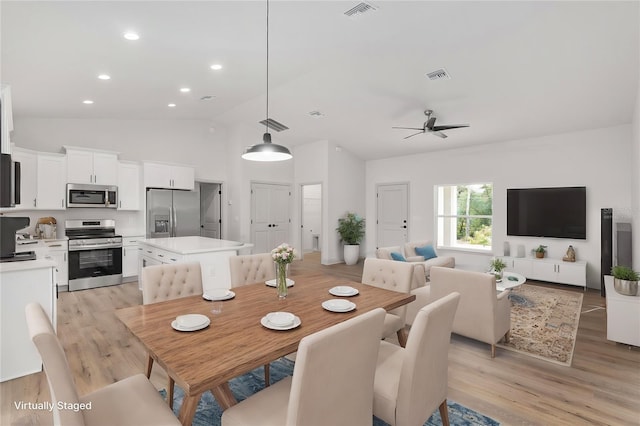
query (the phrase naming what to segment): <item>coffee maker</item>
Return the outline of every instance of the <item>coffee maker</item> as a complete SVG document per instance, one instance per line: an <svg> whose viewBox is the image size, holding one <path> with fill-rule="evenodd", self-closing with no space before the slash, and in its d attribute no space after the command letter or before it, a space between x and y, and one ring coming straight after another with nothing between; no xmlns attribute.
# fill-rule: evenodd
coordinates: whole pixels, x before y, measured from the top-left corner
<svg viewBox="0 0 640 426"><path fill-rule="evenodd" d="M30 217L10 217L0 216L0 262L8 262L30 260L36 259L35 252L26 252L16 253L16 232L29 226L30 222Z"/></svg>

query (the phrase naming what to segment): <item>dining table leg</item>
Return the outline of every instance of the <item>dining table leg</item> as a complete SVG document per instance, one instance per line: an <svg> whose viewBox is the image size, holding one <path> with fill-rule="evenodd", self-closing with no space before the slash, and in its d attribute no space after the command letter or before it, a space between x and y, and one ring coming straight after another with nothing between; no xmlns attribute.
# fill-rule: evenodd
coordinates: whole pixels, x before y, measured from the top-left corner
<svg viewBox="0 0 640 426"><path fill-rule="evenodd" d="M191 426L197 407L197 406L202 394L184 396L178 418L183 426Z"/></svg>
<svg viewBox="0 0 640 426"><path fill-rule="evenodd" d="M214 397L222 409L225 410L230 407L237 404L237 401L233 395L229 386L228 382L226 382L212 389L211 391Z"/></svg>

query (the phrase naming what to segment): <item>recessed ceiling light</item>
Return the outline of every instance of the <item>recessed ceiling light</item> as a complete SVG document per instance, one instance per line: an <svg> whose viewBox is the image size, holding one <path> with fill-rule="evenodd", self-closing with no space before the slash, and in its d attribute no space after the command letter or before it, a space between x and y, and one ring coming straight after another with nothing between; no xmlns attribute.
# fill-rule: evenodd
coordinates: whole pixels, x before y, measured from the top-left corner
<svg viewBox="0 0 640 426"><path fill-rule="evenodd" d="M100 74L99 76L98 74L98 79L103 80L109 80L112 78L109 75L105 74Z"/></svg>
<svg viewBox="0 0 640 426"><path fill-rule="evenodd" d="M186 87L182 87L184 88L180 88L180 92L185 93L187 93L191 91L191 89Z"/></svg>
<svg viewBox="0 0 640 426"><path fill-rule="evenodd" d="M128 40L133 41L137 40L140 38L138 34L133 32L128 32L124 34L124 38Z"/></svg>
<svg viewBox="0 0 640 426"><path fill-rule="evenodd" d="M171 108L177 107L176 106L176 104L174 103L169 103L167 106Z"/></svg>
<svg viewBox="0 0 640 426"><path fill-rule="evenodd" d="M85 100L84 99L83 104L85 104L89 105L94 103L94 101L90 100Z"/></svg>
<svg viewBox="0 0 640 426"><path fill-rule="evenodd" d="M220 70L222 69L222 65L218 64L214 64L209 67L213 70Z"/></svg>

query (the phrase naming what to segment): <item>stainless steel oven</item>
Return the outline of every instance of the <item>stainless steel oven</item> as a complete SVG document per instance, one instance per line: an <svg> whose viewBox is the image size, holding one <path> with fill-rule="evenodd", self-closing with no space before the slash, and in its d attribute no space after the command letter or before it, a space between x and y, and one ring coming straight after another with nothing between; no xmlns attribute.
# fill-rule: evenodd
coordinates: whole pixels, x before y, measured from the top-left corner
<svg viewBox="0 0 640 426"><path fill-rule="evenodd" d="M67 207L71 208L75 207L90 208L117 208L117 186L80 184L67 184Z"/></svg>
<svg viewBox="0 0 640 426"><path fill-rule="evenodd" d="M69 240L69 259L68 263L69 273L69 291L79 290L121 284L122 280L122 237L115 234L115 221L108 219L100 220L65 220L65 233Z"/></svg>

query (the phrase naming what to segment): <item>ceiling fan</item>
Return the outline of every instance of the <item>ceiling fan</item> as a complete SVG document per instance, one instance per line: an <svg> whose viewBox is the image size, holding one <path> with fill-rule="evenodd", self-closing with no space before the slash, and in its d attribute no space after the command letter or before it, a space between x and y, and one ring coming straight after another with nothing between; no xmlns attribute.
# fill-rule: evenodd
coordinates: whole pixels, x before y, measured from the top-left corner
<svg viewBox="0 0 640 426"><path fill-rule="evenodd" d="M456 128L469 127L469 124L449 125L435 126L436 117L431 116L433 112L432 110L425 110L424 113L427 117L427 121L425 121L422 128L406 127L391 127L395 129L420 130L418 132L410 135L404 138L405 139L415 136L419 134L428 133L432 134L441 138L447 138L446 134L442 133L443 130L455 129Z"/></svg>

